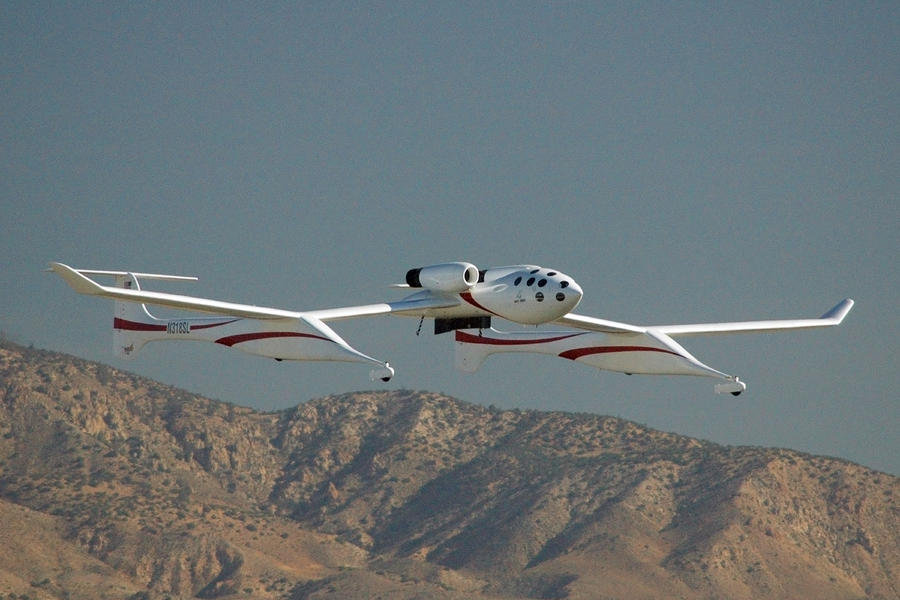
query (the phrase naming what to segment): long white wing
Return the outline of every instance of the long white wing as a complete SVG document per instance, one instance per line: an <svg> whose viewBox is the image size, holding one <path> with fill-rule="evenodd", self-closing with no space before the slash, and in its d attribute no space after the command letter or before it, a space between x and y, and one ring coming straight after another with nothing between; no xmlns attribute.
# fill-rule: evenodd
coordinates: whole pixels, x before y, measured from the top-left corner
<svg viewBox="0 0 900 600"><path fill-rule="evenodd" d="M451 297L429 296L418 298L410 298L392 302L366 305L304 311L305 315L313 316L323 321L332 321L359 317L380 315L384 314L419 315L430 309L447 308L460 305L460 301Z"/></svg>
<svg viewBox="0 0 900 600"><path fill-rule="evenodd" d="M835 326L840 324L855 304L852 299L845 299L819 318L809 319L776 320L674 325L654 326L646 328L675 337L741 333L762 333L782 330L818 328Z"/></svg>
<svg viewBox="0 0 900 600"><path fill-rule="evenodd" d="M50 264L51 270L59 275L76 291L82 294L98 296L127 301L144 303L186 310L256 319L298 319L310 317L323 321L330 321L356 317L371 316L394 313L408 314L432 308L440 308L457 305L458 301L451 298L432 297L402 300L394 302L299 312L273 308L227 302L216 300L183 295L103 286L82 273L114 274L119 272L106 272L77 270L61 263L54 262ZM163 276L156 276L157 280Z"/></svg>
<svg viewBox="0 0 900 600"><path fill-rule="evenodd" d="M650 326L637 326L619 322L611 321L570 313L554 321L554 323L574 328L605 333L644 333L651 330L674 337L746 333L762 333L782 330L818 328L835 326L841 323L854 304L853 299L845 299L819 318L809 319L774 320L694 324Z"/></svg>
<svg viewBox="0 0 900 600"><path fill-rule="evenodd" d="M552 323L575 328L604 333L644 333L647 328L628 324L570 313L554 321Z"/></svg>

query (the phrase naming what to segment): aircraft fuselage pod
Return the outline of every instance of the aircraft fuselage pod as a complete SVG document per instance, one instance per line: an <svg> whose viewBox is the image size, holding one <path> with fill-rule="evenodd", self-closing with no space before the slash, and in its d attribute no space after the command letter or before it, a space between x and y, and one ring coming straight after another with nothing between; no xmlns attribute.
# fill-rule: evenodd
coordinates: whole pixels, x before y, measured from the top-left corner
<svg viewBox="0 0 900 600"><path fill-rule="evenodd" d="M449 306L441 306L420 311L394 311L399 314L440 319L457 319L471 317L498 317L515 323L533 325L551 322L569 313L578 305L583 295L581 287L569 276L557 270L525 265L520 266L492 268L481 272L478 281L469 287L451 295L432 289L425 289L408 297L403 301L433 301L436 297L445 297L452 301Z"/></svg>

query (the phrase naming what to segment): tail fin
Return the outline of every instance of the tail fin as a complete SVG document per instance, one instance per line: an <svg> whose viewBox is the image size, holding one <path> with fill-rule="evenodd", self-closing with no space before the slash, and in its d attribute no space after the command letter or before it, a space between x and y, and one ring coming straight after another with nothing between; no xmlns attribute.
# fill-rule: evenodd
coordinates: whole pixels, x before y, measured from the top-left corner
<svg viewBox="0 0 900 600"><path fill-rule="evenodd" d="M472 343L472 339L477 339L478 335L477 330L457 330L455 333L455 365L458 370L467 373L473 373L477 371L490 353L491 355L491 346L477 343Z"/></svg>
<svg viewBox="0 0 900 600"><path fill-rule="evenodd" d="M149 312L145 304L116 300L114 304L113 341L113 350L115 355L121 358L128 359L134 358L141 347L148 342L164 337L166 330L166 321L158 319ZM141 289L136 276L131 273L117 273L115 277L115 287L137 290Z"/></svg>

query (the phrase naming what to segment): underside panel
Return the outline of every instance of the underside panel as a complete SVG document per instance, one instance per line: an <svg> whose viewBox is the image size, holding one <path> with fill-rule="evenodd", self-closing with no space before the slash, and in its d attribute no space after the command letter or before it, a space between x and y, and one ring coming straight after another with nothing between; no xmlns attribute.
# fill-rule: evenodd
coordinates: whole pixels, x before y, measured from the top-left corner
<svg viewBox="0 0 900 600"><path fill-rule="evenodd" d="M491 326L491 316L483 317L440 318L434 319L434 331L435 335L441 334L450 331L465 329L489 329Z"/></svg>

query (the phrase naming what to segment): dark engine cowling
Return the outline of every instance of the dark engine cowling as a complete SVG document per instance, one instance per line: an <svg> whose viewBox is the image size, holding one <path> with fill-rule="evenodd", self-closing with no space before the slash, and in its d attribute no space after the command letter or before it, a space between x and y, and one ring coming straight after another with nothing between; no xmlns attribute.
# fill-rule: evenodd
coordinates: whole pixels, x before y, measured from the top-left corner
<svg viewBox="0 0 900 600"><path fill-rule="evenodd" d="M423 267L409 270L406 275L406 283L413 288L423 288L435 291L454 293L466 291L479 281L479 270L474 264L463 262L454 262Z"/></svg>

